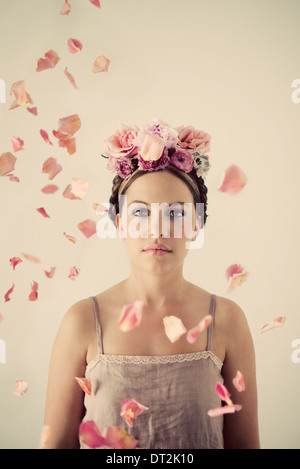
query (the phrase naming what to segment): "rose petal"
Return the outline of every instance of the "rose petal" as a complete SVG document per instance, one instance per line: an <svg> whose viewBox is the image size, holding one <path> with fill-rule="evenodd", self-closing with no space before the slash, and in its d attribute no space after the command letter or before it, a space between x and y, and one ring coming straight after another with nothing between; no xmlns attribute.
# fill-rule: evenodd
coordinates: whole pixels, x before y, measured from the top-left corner
<svg viewBox="0 0 300 469"><path fill-rule="evenodd" d="M68 277L69 278L72 280L75 280L79 273L79 269L78 269L74 266L70 268L70 273Z"/></svg>
<svg viewBox="0 0 300 469"><path fill-rule="evenodd" d="M13 268L14 271L16 266L17 265L21 262L23 262L23 261L20 257L12 257L14 258L10 258L9 260Z"/></svg>
<svg viewBox="0 0 300 469"><path fill-rule="evenodd" d="M181 320L178 317L170 315L172 316L167 316L163 318L163 322L165 330L165 332L170 341L173 343L179 339L186 331L186 329L183 324Z"/></svg>
<svg viewBox="0 0 300 469"><path fill-rule="evenodd" d="M42 173L46 173L49 175L49 179L52 180L61 170L62 172L62 166L58 164L56 159L52 157L50 157L43 163Z"/></svg>
<svg viewBox="0 0 300 469"><path fill-rule="evenodd" d="M28 389L28 383L22 380L17 380L16 383L16 388L13 392L13 394L19 397L25 394Z"/></svg>
<svg viewBox="0 0 300 469"><path fill-rule="evenodd" d="M69 38L67 43L69 51L73 54L78 52L82 50L82 44L79 40L75 39Z"/></svg>
<svg viewBox="0 0 300 469"><path fill-rule="evenodd" d="M10 299L10 295L14 289L15 285L13 284L11 288L8 290L4 296L5 302L12 300Z"/></svg>
<svg viewBox="0 0 300 469"><path fill-rule="evenodd" d="M143 309L144 305L143 301L139 300L135 300L132 304L124 305L121 312L118 322L118 327L121 331L126 332L131 330L138 326L139 326L142 316Z"/></svg>
<svg viewBox="0 0 300 469"><path fill-rule="evenodd" d="M12 84L10 95L14 97L14 100L12 104L9 109L14 109L20 106L24 106L28 103L33 104L33 102L30 96L26 91L25 86L25 82L26 81L22 80Z"/></svg>
<svg viewBox="0 0 300 469"><path fill-rule="evenodd" d="M139 403L134 399L127 399L122 402L121 407L122 411L119 415L124 418L127 423L130 427L133 427L133 419L142 413L143 411L148 410L148 407L146 407Z"/></svg>
<svg viewBox="0 0 300 469"><path fill-rule="evenodd" d="M94 202L93 207L97 215L100 215L104 213L108 213L108 208L103 204L95 203Z"/></svg>
<svg viewBox="0 0 300 469"><path fill-rule="evenodd" d="M232 264L232 265L228 267L226 271L226 275L228 280L226 291L228 293L232 292L235 288L242 284L248 277L249 274L241 265L237 264Z"/></svg>
<svg viewBox="0 0 300 469"><path fill-rule="evenodd" d="M269 323L268 323L261 328L260 332L262 333L272 329L275 328L283 326L284 322L285 324L286 316L281 316L283 317L278 317Z"/></svg>
<svg viewBox="0 0 300 469"><path fill-rule="evenodd" d="M31 293L29 295L28 300L31 301L36 301L38 298L38 292L37 294L38 287L38 283L34 281L33 280L33 284L31 286Z"/></svg>
<svg viewBox="0 0 300 469"><path fill-rule="evenodd" d="M198 325L191 329L187 331L187 341L190 343L194 343L196 340L198 335L204 331L210 324L213 318L211 315L206 315L200 322Z"/></svg>
<svg viewBox="0 0 300 469"><path fill-rule="evenodd" d="M79 130L81 126L81 121L77 113L63 118L59 119L59 131L63 133L66 137L71 136ZM61 135L60 138L64 138Z"/></svg>
<svg viewBox="0 0 300 469"><path fill-rule="evenodd" d="M95 60L93 65L92 72L95 73L103 72L107 72L110 64L110 60L104 56L98 56Z"/></svg>
<svg viewBox="0 0 300 469"><path fill-rule="evenodd" d="M244 378L241 372L239 371L237 371L237 373L234 379L233 378L233 383L236 389L240 392L245 391L245 383Z"/></svg>
<svg viewBox="0 0 300 469"><path fill-rule="evenodd" d="M24 141L20 138L13 136L11 140L12 142L13 150L14 152L19 151L25 149L23 148L24 144Z"/></svg>
<svg viewBox="0 0 300 469"><path fill-rule="evenodd" d="M46 194L51 194L55 192L59 189L57 185L49 184L50 185L46 185L43 189L42 187L41 191Z"/></svg>
<svg viewBox="0 0 300 469"><path fill-rule="evenodd" d="M39 72L50 68L54 68L60 59L57 53L53 50L50 50L45 53L45 57L39 59L38 58L36 71Z"/></svg>
<svg viewBox="0 0 300 469"><path fill-rule="evenodd" d="M50 218L50 217L47 213L43 207L39 208L38 207L37 211L42 214L45 218Z"/></svg>
<svg viewBox="0 0 300 469"><path fill-rule="evenodd" d="M67 67L65 67L64 72L67 77L72 85L73 85L73 87L77 89L77 86L73 75L68 71Z"/></svg>
<svg viewBox="0 0 300 469"><path fill-rule="evenodd" d="M68 185L63 193L63 196L70 199L82 199L86 193L88 189L90 183L81 179L77 178L72 178L72 183Z"/></svg>
<svg viewBox="0 0 300 469"><path fill-rule="evenodd" d="M95 6L99 8L101 8L100 4L100 0L90 0L91 3Z"/></svg>
<svg viewBox="0 0 300 469"><path fill-rule="evenodd" d="M15 169L15 164L17 159L12 153L8 152L4 153L0 156L0 176L4 176L6 175Z"/></svg>
<svg viewBox="0 0 300 469"><path fill-rule="evenodd" d="M226 414L231 413L235 413L236 411L240 411L242 408L242 406L237 404L235 405L226 405L218 408L212 409L211 409L206 413L211 417L215 417Z"/></svg>
<svg viewBox="0 0 300 469"><path fill-rule="evenodd" d="M77 226L86 237L89 238L96 233L96 224L94 220L93 220L88 219L84 221L79 223Z"/></svg>
<svg viewBox="0 0 300 469"><path fill-rule="evenodd" d="M136 447L138 441L133 438L129 433L127 433L125 429L118 427L106 427L103 432L103 435L106 441L107 448L120 449L132 449Z"/></svg>
<svg viewBox="0 0 300 469"><path fill-rule="evenodd" d="M37 115L38 115L37 107L27 107L26 109L32 114L36 116Z"/></svg>
<svg viewBox="0 0 300 469"><path fill-rule="evenodd" d="M40 438L39 449L44 449L49 442L51 437L51 433L50 426L48 425L44 425L42 429Z"/></svg>
<svg viewBox="0 0 300 469"><path fill-rule="evenodd" d="M71 6L68 2L68 0L65 0L65 2L60 12L61 15L69 15L69 14L71 10Z"/></svg>
<svg viewBox="0 0 300 469"><path fill-rule="evenodd" d="M94 449L97 448L105 447L106 445L106 441L101 434L97 426L94 421L90 420L91 421L86 421L81 423L79 429L79 438L80 442Z"/></svg>
<svg viewBox="0 0 300 469"><path fill-rule="evenodd" d="M24 254L26 253L21 253L23 256L24 257L28 260L34 263L40 263L40 259L32 255Z"/></svg>
<svg viewBox="0 0 300 469"><path fill-rule="evenodd" d="M49 145L53 145L53 144L49 139L48 133L45 130L41 129L40 130L40 134L45 142L51 144Z"/></svg>
<svg viewBox="0 0 300 469"><path fill-rule="evenodd" d="M217 190L231 195L235 195L239 193L244 187L247 181L246 177L242 170L236 165L231 165L225 172L221 183Z"/></svg>
<svg viewBox="0 0 300 469"><path fill-rule="evenodd" d="M44 271L46 276L49 278L52 278L55 272L56 268L54 267L52 267L48 273L48 271Z"/></svg>
<svg viewBox="0 0 300 469"><path fill-rule="evenodd" d="M74 377L79 385L84 392L90 396L91 396L92 391L91 388L91 382L89 379L85 378Z"/></svg>
<svg viewBox="0 0 300 469"><path fill-rule="evenodd" d="M218 382L216 385L215 389L217 393L221 398L224 401L229 405L232 405L232 402L230 398L231 395L227 389L222 383Z"/></svg>
<svg viewBox="0 0 300 469"><path fill-rule="evenodd" d="M63 234L67 239L73 243L76 243L77 239L76 241L76 238L70 235L68 235L64 232Z"/></svg>

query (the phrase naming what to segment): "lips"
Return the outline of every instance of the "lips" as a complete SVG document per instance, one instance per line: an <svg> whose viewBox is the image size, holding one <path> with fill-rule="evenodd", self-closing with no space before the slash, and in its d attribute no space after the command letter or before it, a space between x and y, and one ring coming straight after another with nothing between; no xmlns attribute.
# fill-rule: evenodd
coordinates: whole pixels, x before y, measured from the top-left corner
<svg viewBox="0 0 300 469"><path fill-rule="evenodd" d="M158 251L171 252L171 251L167 246L160 244L153 244L148 246L143 250L146 251Z"/></svg>

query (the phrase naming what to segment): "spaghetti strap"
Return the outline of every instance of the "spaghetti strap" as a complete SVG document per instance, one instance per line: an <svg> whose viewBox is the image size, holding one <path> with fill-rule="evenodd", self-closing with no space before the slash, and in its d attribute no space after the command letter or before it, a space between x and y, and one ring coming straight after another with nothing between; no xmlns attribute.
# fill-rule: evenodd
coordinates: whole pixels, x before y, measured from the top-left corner
<svg viewBox="0 0 300 469"><path fill-rule="evenodd" d="M102 334L101 327L99 310L98 303L95 297L93 296L89 297L93 300L93 304L95 319L96 326L97 340L99 354L104 354L103 349Z"/></svg>
<svg viewBox="0 0 300 469"><path fill-rule="evenodd" d="M211 351L212 337L214 320L215 318L215 311L216 295L212 294L211 296L210 309L209 314L212 315L213 318L208 328L207 351Z"/></svg>

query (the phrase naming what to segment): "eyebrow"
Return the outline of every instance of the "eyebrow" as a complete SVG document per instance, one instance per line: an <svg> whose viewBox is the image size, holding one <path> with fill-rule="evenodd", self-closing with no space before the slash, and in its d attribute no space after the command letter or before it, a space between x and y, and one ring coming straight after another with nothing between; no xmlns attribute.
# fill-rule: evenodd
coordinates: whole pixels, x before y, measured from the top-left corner
<svg viewBox="0 0 300 469"><path fill-rule="evenodd" d="M130 202L129 206L130 205L134 203L141 203L147 206L151 205L147 203L147 202L139 200L135 200L131 202ZM172 202L168 204L169 206L175 204L179 204L183 205L188 202L176 201L174 202Z"/></svg>

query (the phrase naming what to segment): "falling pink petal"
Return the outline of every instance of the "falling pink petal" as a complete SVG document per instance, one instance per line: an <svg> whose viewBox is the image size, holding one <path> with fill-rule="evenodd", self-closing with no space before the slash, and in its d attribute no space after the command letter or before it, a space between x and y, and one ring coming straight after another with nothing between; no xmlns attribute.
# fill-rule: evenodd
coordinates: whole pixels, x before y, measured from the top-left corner
<svg viewBox="0 0 300 469"><path fill-rule="evenodd" d="M10 295L14 289L15 285L13 284L11 288L8 290L4 296L5 302L9 301L11 300Z"/></svg>
<svg viewBox="0 0 300 469"><path fill-rule="evenodd" d="M40 134L45 142L51 145L53 145L53 144L49 139L48 133L45 130L41 129L40 130Z"/></svg>
<svg viewBox="0 0 300 469"><path fill-rule="evenodd" d="M246 177L242 170L236 165L232 165L224 172L223 179L220 185L217 190L231 195L235 195L239 193L244 187L247 181Z"/></svg>
<svg viewBox="0 0 300 469"><path fill-rule="evenodd" d="M60 59L57 53L53 50L50 50L45 53L45 57L39 59L38 58L36 71L39 72L50 68L54 68Z"/></svg>
<svg viewBox="0 0 300 469"><path fill-rule="evenodd" d="M56 159L52 157L50 157L43 163L42 173L46 173L49 175L49 179L52 180L61 170L62 172L62 166L58 164Z"/></svg>
<svg viewBox="0 0 300 469"><path fill-rule="evenodd" d="M8 152L4 153L0 156L0 176L4 176L6 175L15 169L15 164L17 159L12 153Z"/></svg>
<svg viewBox="0 0 300 469"><path fill-rule="evenodd" d="M23 261L20 257L12 257L14 258L10 258L9 260L13 268L14 271L16 266L17 265L21 262L23 262Z"/></svg>
<svg viewBox="0 0 300 469"><path fill-rule="evenodd" d="M95 59L92 70L94 72L92 73L107 72L110 64L110 60L104 56L99 56Z"/></svg>
<svg viewBox="0 0 300 469"><path fill-rule="evenodd" d="M45 218L50 218L50 217L47 213L43 207L39 208L38 207L37 211L42 214Z"/></svg>
<svg viewBox="0 0 300 469"><path fill-rule="evenodd" d="M11 140L12 141L13 151L16 152L24 149L23 146L24 146L24 142L21 138L13 136Z"/></svg>
<svg viewBox="0 0 300 469"><path fill-rule="evenodd" d="M210 417L215 417L226 414L231 413L235 413L236 411L240 411L242 408L242 406L237 404L236 405L232 404L233 405L226 405L218 408L212 409L211 409L207 412Z"/></svg>
<svg viewBox="0 0 300 469"><path fill-rule="evenodd" d="M194 343L196 340L198 335L204 331L210 324L212 320L213 319L211 315L206 315L200 322L198 325L191 329L187 331L187 341L190 343Z"/></svg>
<svg viewBox="0 0 300 469"><path fill-rule="evenodd" d="M70 273L68 277L69 278L72 280L75 280L79 274L79 269L78 269L74 266L70 268Z"/></svg>
<svg viewBox="0 0 300 469"><path fill-rule="evenodd" d="M97 215L100 215L104 213L108 213L108 209L104 204L94 203L93 202L93 207Z"/></svg>
<svg viewBox="0 0 300 469"><path fill-rule="evenodd" d="M49 278L52 278L55 272L56 268L54 267L52 267L48 273L48 271L44 271L46 276Z"/></svg>
<svg viewBox="0 0 300 469"><path fill-rule="evenodd" d="M240 285L247 279L249 274L241 265L237 264L232 264L232 265L228 267L226 271L226 275L228 282L226 291L227 293L231 293L234 289Z"/></svg>
<svg viewBox="0 0 300 469"><path fill-rule="evenodd" d="M36 116L37 115L38 115L37 107L27 107L26 109L32 114Z"/></svg>
<svg viewBox="0 0 300 469"><path fill-rule="evenodd" d="M91 388L91 382L89 379L85 378L74 377L79 385L84 392L90 396L91 396L92 391Z"/></svg>
<svg viewBox="0 0 300 469"><path fill-rule="evenodd" d="M13 392L13 394L19 397L23 395L27 392L28 388L28 383L25 381L21 380L17 380L16 383L16 388Z"/></svg>
<svg viewBox="0 0 300 469"><path fill-rule="evenodd" d="M106 446L111 449L131 449L136 448L138 441L133 438L124 428L116 427L106 427L103 432L103 437L105 438Z"/></svg>
<svg viewBox="0 0 300 469"><path fill-rule="evenodd" d="M143 301L139 300L135 300L132 304L124 305L121 312L118 322L118 327L121 331L126 332L131 330L138 326L139 326L142 316L143 309L144 305Z"/></svg>
<svg viewBox="0 0 300 469"><path fill-rule="evenodd" d="M260 332L262 333L275 328L283 326L286 320L286 316L281 316L283 317L278 317L270 322L270 323L265 324L261 329Z"/></svg>
<svg viewBox="0 0 300 469"><path fill-rule="evenodd" d="M51 433L50 426L48 425L44 425L42 428L39 445L39 449L44 449L49 442L51 438Z"/></svg>
<svg viewBox="0 0 300 469"><path fill-rule="evenodd" d="M245 391L245 383L244 378L241 372L239 371L237 371L237 373L234 379L233 378L233 383L236 389L240 392Z"/></svg>
<svg viewBox="0 0 300 469"><path fill-rule="evenodd" d="M65 2L60 12L61 15L69 15L69 14L71 11L71 6L68 1L69 0L65 0Z"/></svg>
<svg viewBox="0 0 300 469"><path fill-rule="evenodd" d="M20 182L19 178L18 177L13 175L14 174L6 174L5 176L9 178L10 181L19 182Z"/></svg>
<svg viewBox="0 0 300 469"><path fill-rule="evenodd" d="M73 114L64 118L59 119L59 127L58 131L53 130L53 135L59 139L59 146L66 147L69 154L73 154L76 150L76 146L75 139L73 136L81 127L81 122L79 117L77 114Z"/></svg>
<svg viewBox="0 0 300 469"><path fill-rule="evenodd" d="M99 8L101 8L100 4L100 0L90 0L91 3L95 6Z"/></svg>
<svg viewBox="0 0 300 469"><path fill-rule="evenodd" d="M75 39L69 38L67 43L69 51L73 54L78 52L82 50L82 44L79 40Z"/></svg>
<svg viewBox="0 0 300 469"><path fill-rule="evenodd" d="M122 410L120 414L125 420L130 427L133 427L133 422L134 418L141 414L143 411L148 410L148 407L146 407L139 403L133 399L127 399L122 402L121 407Z"/></svg>
<svg viewBox="0 0 300 469"><path fill-rule="evenodd" d="M186 331L186 329L181 321L182 320L175 316L167 316L163 318L163 322L166 334L170 341L173 343L179 339Z"/></svg>
<svg viewBox="0 0 300 469"><path fill-rule="evenodd" d="M76 241L76 238L70 235L68 235L64 232L63 234L67 239L73 243L76 243L77 239Z"/></svg>
<svg viewBox="0 0 300 469"><path fill-rule="evenodd" d="M33 102L30 96L26 91L25 86L25 81L21 80L12 84L10 95L14 97L14 100L9 109L14 109L20 106L24 106L28 103L33 104Z"/></svg>
<svg viewBox="0 0 300 469"><path fill-rule="evenodd" d="M89 238L96 233L96 224L94 220L93 220L88 219L82 222L81 222L77 225L81 232L88 238Z"/></svg>
<svg viewBox="0 0 300 469"><path fill-rule="evenodd" d="M106 440L101 434L96 424L93 420L89 420L91 421L86 421L81 423L79 429L79 438L80 442L84 444L93 449L97 448L106 447Z"/></svg>
<svg viewBox="0 0 300 469"><path fill-rule="evenodd" d="M37 293L38 287L38 283L34 281L33 280L33 284L31 286L31 293L29 295L28 300L31 301L36 301L38 298L38 291Z"/></svg>
<svg viewBox="0 0 300 469"><path fill-rule="evenodd" d="M59 189L57 185L52 184L48 184L50 185L46 185L43 189L42 187L41 191L46 194L51 194L55 192Z"/></svg>
<svg viewBox="0 0 300 469"><path fill-rule="evenodd" d="M70 199L82 199L86 193L88 189L90 183L81 179L77 178L72 178L72 183L68 185L63 193L63 196Z"/></svg>
<svg viewBox="0 0 300 469"><path fill-rule="evenodd" d="M75 81L74 76L68 71L67 67L65 67L64 72L65 76L66 75L73 87L77 89L78 88Z"/></svg>
<svg viewBox="0 0 300 469"><path fill-rule="evenodd" d="M216 385L215 389L217 393L221 398L224 401L229 405L232 405L232 402L230 398L231 395L227 389L222 383L218 382Z"/></svg>
<svg viewBox="0 0 300 469"><path fill-rule="evenodd" d="M34 263L39 263L41 262L40 259L35 256L23 253L22 252L23 257L24 257L28 260Z"/></svg>

